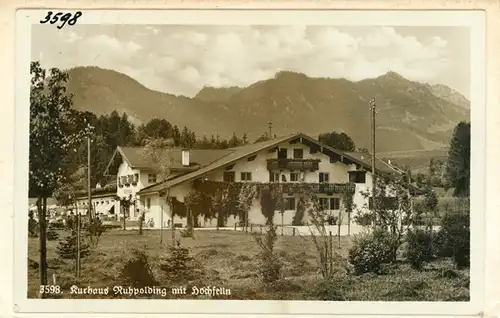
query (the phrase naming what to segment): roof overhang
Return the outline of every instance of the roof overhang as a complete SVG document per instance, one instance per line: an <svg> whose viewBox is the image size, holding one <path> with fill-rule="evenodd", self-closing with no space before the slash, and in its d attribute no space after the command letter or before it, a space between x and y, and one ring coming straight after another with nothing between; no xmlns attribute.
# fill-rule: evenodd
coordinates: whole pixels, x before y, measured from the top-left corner
<svg viewBox="0 0 500 318"><path fill-rule="evenodd" d="M164 182L164 186L160 189L154 189L155 185L151 186L151 190L143 189L137 193L139 195L150 194L159 192L168 187L171 187L181 183L188 182L199 178L212 171L234 163L235 162L263 151L267 151L271 149L275 149L279 144L289 142L295 143L298 141L311 147L316 147L319 152L339 158L342 163L347 164L357 164L370 171L372 166L344 152L326 145L313 138L301 133L297 133L285 139L280 139L276 140L276 143L272 143L265 146L233 158L231 161L222 163L219 165L215 165L209 169L202 168L170 181ZM395 173L400 174L397 170L393 169ZM388 175L388 173L380 172L381 174ZM198 170L202 172L197 173Z"/></svg>

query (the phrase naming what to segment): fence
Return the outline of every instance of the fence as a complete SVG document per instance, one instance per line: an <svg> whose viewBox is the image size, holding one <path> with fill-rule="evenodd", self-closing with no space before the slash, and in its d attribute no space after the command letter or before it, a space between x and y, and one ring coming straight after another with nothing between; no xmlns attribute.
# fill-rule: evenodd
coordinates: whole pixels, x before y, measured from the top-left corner
<svg viewBox="0 0 500 318"><path fill-rule="evenodd" d="M274 227L276 228L276 233L281 236L303 236L320 235L319 231L318 231L314 225L295 226L285 225L276 225L275 223ZM354 235L363 232L365 228L357 224L351 224L350 226L346 225L340 225L340 231L338 225L326 225L324 226L326 233L330 232L334 235L347 236ZM249 223L246 227L239 223L234 225L234 231L241 231L250 233L265 234L268 226L266 225Z"/></svg>

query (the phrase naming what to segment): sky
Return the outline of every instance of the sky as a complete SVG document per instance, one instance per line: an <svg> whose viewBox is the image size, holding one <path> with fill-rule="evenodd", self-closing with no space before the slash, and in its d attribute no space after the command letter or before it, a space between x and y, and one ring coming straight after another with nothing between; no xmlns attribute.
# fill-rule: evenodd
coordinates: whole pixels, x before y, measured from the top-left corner
<svg viewBox="0 0 500 318"><path fill-rule="evenodd" d="M448 85L469 99L470 93L470 47L469 30L464 27L446 27L398 26L376 27L365 26L355 27L321 26L211 26L183 25L125 25L77 25L54 32L53 25L34 25L32 31L32 59L41 61L43 68L56 67L64 69L80 66L96 66L117 71L128 75L150 89L177 95L193 96L205 86L217 87L238 86L242 87L273 77L276 72L284 70L300 72L312 77L344 78L353 81L376 77L392 71L414 81Z"/></svg>

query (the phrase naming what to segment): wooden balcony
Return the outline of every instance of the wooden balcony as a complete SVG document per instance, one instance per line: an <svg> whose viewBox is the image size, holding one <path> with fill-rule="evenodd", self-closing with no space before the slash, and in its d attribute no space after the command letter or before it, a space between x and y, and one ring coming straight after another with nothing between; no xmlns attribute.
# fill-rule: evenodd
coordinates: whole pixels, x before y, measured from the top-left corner
<svg viewBox="0 0 500 318"><path fill-rule="evenodd" d="M267 159L267 169L271 171L276 170L296 170L303 171L307 170L312 171L316 171L319 169L319 165L320 159L290 159Z"/></svg>
<svg viewBox="0 0 500 318"><path fill-rule="evenodd" d="M348 184L323 183L282 183L283 187L283 192L292 194L299 191L304 188L308 188L311 192L316 193L330 194L347 192L348 193L355 193L355 184L348 183Z"/></svg>

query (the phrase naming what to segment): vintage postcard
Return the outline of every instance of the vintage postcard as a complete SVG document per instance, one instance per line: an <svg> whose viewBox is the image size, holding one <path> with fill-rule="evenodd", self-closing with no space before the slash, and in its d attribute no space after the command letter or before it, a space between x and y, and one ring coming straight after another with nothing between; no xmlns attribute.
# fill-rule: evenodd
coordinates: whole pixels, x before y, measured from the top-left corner
<svg viewBox="0 0 500 318"><path fill-rule="evenodd" d="M16 166L14 303L19 312L53 312L163 313L262 314L425 314L476 315L484 309L485 136L485 13L474 11L196 10L91 10L35 9L16 12Z"/></svg>

